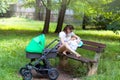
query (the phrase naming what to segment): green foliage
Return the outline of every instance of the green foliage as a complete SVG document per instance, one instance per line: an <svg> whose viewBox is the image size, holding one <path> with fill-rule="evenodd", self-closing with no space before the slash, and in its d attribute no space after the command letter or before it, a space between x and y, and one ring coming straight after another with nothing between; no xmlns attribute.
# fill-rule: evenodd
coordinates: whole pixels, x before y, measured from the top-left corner
<svg viewBox="0 0 120 80"><path fill-rule="evenodd" d="M47 0L42 0L42 2L41 0L39 4L42 4L43 6L48 8L52 10L58 10L60 7L60 1L55 0L51 0L51 2L50 3L55 5L47 5ZM25 0L23 1L24 5L23 6L27 8L28 7L36 7L37 3L36 4L36 0ZM39 9L39 7L36 8Z"/></svg>
<svg viewBox="0 0 120 80"><path fill-rule="evenodd" d="M112 20L108 23L110 24L107 24L107 29L115 31L120 29L120 23L119 25L120 19L120 5L119 7L120 3L119 2L120 0L114 0L110 2L111 3L106 4L107 8L106 6L104 12L105 10L105 12L104 16Z"/></svg>
<svg viewBox="0 0 120 80"><path fill-rule="evenodd" d="M94 17L89 20L90 21L88 25L96 26L96 29L101 30L99 29L107 30L107 26L112 20L112 19L104 17L103 15L99 15L101 16Z"/></svg>
<svg viewBox="0 0 120 80"><path fill-rule="evenodd" d="M74 0L71 0L70 5L69 7L70 9L74 10L75 13L75 15L79 15L80 17L84 14L88 15L88 16L95 16L100 14L105 13L103 12L104 8L103 5L107 4L108 2L110 2L111 0L76 0L75 2ZM82 14L82 15L81 14ZM81 15L81 16L80 16Z"/></svg>
<svg viewBox="0 0 120 80"><path fill-rule="evenodd" d="M120 20L116 20L118 21L115 21L111 23L108 25L107 24L107 29L115 31L120 30Z"/></svg>
<svg viewBox="0 0 120 80"><path fill-rule="evenodd" d="M6 13L7 13L8 10L9 12L9 4L16 3L18 1L16 0L0 0L0 16L2 16Z"/></svg>
<svg viewBox="0 0 120 80"><path fill-rule="evenodd" d="M7 12L8 8L8 4L6 0L0 0L0 15L2 15L2 14Z"/></svg>
<svg viewBox="0 0 120 80"><path fill-rule="evenodd" d="M111 0L113 1L109 3L105 6L108 6L106 10L110 12L116 13L120 13L120 5L119 7L120 3L119 4L120 0Z"/></svg>
<svg viewBox="0 0 120 80"><path fill-rule="evenodd" d="M120 6L119 0L83 0L85 1L81 0L75 0L77 1L71 0L69 7L70 9L74 10L74 17L79 20L83 20L82 19L85 14L86 18L86 22L85 24L87 25L96 26L97 29L110 29L116 31L114 30L119 30L119 25L120 27L119 23L120 19L119 21L120 12L120 8L119 4Z"/></svg>
<svg viewBox="0 0 120 80"><path fill-rule="evenodd" d="M75 0L77 1L71 0L69 7L71 9L74 11L74 18L78 20L81 20L82 21L84 17L85 16L86 16L85 23L85 25L92 25L93 27L93 25L97 27L97 28L101 28L106 29L106 27L110 22L111 19L107 18L110 17L111 12L107 12L104 10L108 7L107 4L108 4L113 1L111 0Z"/></svg>
<svg viewBox="0 0 120 80"><path fill-rule="evenodd" d="M36 5L36 0L23 0L23 6L27 8L30 7L35 7Z"/></svg>
<svg viewBox="0 0 120 80"><path fill-rule="evenodd" d="M95 21L95 25L99 28L100 25L103 29L106 29L115 31L120 29L120 23L119 25L120 20L120 16L119 18L120 12L120 8L119 3L120 5L119 0L112 0L109 2L106 3L108 4L103 5L103 14L101 14L102 16L103 17L99 16L100 14L97 16L96 15L96 19L93 21Z"/></svg>

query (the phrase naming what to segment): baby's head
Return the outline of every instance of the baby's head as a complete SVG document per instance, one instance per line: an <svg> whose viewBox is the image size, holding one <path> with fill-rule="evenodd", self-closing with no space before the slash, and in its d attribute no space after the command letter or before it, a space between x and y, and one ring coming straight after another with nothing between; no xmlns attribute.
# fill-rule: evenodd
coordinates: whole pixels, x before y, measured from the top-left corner
<svg viewBox="0 0 120 80"><path fill-rule="evenodd" d="M71 36L71 40L77 40L77 37L75 36Z"/></svg>

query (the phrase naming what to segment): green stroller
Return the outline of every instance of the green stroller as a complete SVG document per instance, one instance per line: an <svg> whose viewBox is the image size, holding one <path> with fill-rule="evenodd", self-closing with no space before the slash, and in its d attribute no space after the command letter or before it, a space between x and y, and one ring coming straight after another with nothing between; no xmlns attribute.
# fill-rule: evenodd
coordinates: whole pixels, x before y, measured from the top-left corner
<svg viewBox="0 0 120 80"><path fill-rule="evenodd" d="M45 35L43 34L40 35L32 39L26 48L26 57L30 59L31 61L19 70L19 72L23 78L23 80L32 80L32 76L33 78L31 70L34 70L44 76L49 76L47 77L51 80L56 80L58 78L59 74L56 68L53 68L50 64L49 60L47 59L54 58L56 57L58 53L57 48L58 50L59 40L56 39L54 40L49 44L45 47ZM52 48L49 48L52 44L56 42L57 40L57 44ZM42 63L42 64L40 63L41 61Z"/></svg>

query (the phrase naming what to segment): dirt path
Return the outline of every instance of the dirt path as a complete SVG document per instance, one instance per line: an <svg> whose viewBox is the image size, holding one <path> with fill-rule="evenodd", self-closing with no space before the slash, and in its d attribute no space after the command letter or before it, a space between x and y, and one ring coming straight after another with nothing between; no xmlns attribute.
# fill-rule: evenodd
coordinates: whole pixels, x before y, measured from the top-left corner
<svg viewBox="0 0 120 80"><path fill-rule="evenodd" d="M74 79L69 75L67 74L63 71L59 70L59 76L57 80L79 80L81 79L74 78ZM40 74L39 74L34 71L32 71L33 75L33 79L31 80L50 80L48 78L44 78L40 77Z"/></svg>

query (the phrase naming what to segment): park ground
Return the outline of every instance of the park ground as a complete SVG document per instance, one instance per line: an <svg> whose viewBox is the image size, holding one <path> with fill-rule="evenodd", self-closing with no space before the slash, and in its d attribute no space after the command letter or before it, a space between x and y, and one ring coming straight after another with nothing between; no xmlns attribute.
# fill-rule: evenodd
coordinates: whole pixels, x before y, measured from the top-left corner
<svg viewBox="0 0 120 80"><path fill-rule="evenodd" d="M27 63L29 62L29 58L28 60L25 56L25 48L26 46L32 38L38 35L39 35L42 30L43 26L44 23L41 21L34 21L29 19L19 18L11 18L5 19L7 18L3 18L1 19L0 20L0 80L22 80L22 79L18 74L19 69ZM83 80L120 80L120 39L120 34L116 34L112 31L107 31L109 30L104 31L104 30L99 31L95 30L81 30L80 28L76 27L75 32L78 36L79 35L82 39L89 40L106 44L105 52L103 53L99 62L98 71L96 75L91 76L87 77L85 76L86 72L86 68L79 62L74 60L69 59L69 64L65 70L67 72L73 77L81 78ZM50 33L48 34L46 34L46 41L47 45L49 43L56 38L58 38L58 34L53 33L54 29L55 29L56 23L51 23L50 26ZM84 50L78 49L77 51L83 56L90 58L93 58L94 54L95 53ZM58 62L55 62L59 60L56 58L57 59L52 59L50 60L53 65L57 65Z"/></svg>

